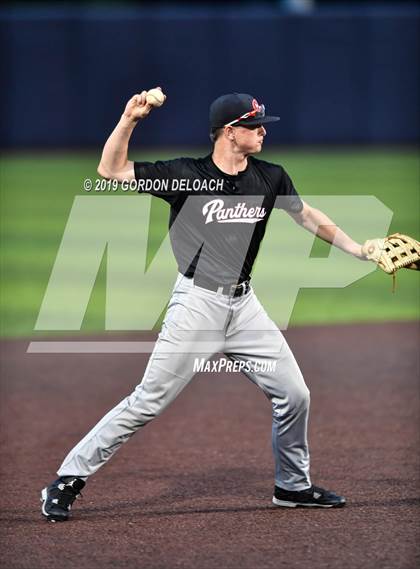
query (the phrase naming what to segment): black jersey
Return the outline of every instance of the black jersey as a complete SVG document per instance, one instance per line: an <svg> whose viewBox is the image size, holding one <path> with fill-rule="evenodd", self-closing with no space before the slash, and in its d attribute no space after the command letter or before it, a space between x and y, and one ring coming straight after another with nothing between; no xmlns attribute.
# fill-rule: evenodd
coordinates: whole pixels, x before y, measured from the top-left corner
<svg viewBox="0 0 420 569"><path fill-rule="evenodd" d="M181 273L190 277L197 273L204 275L221 284L231 284L249 279L271 211L274 206L292 212L300 212L303 204L289 176L282 167L249 156L246 169L235 175L226 174L219 169L209 155L200 159L182 158L152 163L146 162L134 162L134 168L139 192L146 192L163 199L170 204L170 218L169 222L171 243Z"/></svg>

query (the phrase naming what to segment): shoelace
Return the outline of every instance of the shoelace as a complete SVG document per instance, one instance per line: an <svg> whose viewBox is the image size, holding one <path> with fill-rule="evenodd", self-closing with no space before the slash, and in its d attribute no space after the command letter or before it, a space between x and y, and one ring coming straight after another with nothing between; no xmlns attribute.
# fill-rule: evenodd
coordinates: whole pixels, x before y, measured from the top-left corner
<svg viewBox="0 0 420 569"><path fill-rule="evenodd" d="M63 483L57 486L57 490L61 493L55 498L57 501L57 505L64 507L67 509L72 505L75 500L79 498L83 498L83 495L79 492L75 491L71 485Z"/></svg>
<svg viewBox="0 0 420 569"><path fill-rule="evenodd" d="M322 495L320 496L324 496L326 492L325 491L324 489L319 487L313 486L312 487L312 494L317 493Z"/></svg>

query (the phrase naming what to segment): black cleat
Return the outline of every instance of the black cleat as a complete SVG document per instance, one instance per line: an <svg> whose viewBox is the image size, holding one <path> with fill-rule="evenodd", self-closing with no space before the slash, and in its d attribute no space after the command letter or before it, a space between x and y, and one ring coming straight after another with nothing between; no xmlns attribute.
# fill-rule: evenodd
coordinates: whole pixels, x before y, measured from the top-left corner
<svg viewBox="0 0 420 569"><path fill-rule="evenodd" d="M81 495L80 492L86 483L81 479L76 477L64 477L59 478L50 485L42 490L41 494L42 510L42 514L49 520L53 522L60 521L67 521L72 504L77 497Z"/></svg>
<svg viewBox="0 0 420 569"><path fill-rule="evenodd" d="M321 507L325 508L338 507L343 507L346 502L345 498L325 489L312 485L309 489L301 491L288 491L276 486L275 485L274 494L272 501L274 505L282 507Z"/></svg>

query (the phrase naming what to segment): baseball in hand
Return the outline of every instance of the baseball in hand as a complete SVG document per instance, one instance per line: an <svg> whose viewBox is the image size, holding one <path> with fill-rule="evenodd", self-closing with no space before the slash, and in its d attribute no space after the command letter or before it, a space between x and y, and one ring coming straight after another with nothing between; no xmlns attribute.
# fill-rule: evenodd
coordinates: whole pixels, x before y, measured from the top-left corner
<svg viewBox="0 0 420 569"><path fill-rule="evenodd" d="M146 98L146 102L151 105L155 107L159 107L162 106L166 99L166 97L162 91L158 88L153 88L147 92Z"/></svg>

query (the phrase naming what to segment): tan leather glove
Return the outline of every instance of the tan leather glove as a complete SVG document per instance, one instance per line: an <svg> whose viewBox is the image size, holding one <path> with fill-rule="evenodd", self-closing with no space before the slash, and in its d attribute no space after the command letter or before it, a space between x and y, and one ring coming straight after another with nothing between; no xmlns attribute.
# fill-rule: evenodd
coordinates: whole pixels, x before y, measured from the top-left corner
<svg viewBox="0 0 420 569"><path fill-rule="evenodd" d="M416 270L420 270L420 243L416 240L406 235L400 233L396 233L386 237L368 240L362 245L362 252L368 260L375 262L383 271L394 276L394 292L395 286L395 273L402 268L406 268Z"/></svg>

